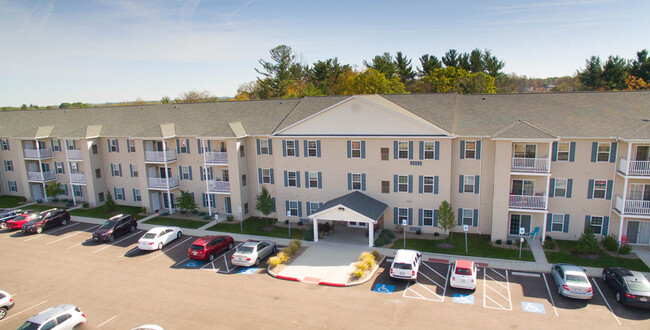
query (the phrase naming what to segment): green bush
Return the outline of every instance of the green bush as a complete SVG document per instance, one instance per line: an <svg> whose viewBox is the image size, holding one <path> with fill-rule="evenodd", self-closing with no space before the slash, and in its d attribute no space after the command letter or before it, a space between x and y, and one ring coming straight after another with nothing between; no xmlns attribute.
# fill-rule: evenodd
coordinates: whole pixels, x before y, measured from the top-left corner
<svg viewBox="0 0 650 330"><path fill-rule="evenodd" d="M302 220L301 222L300 220L297 224L298 226L302 226L303 224Z"/></svg>
<svg viewBox="0 0 650 330"><path fill-rule="evenodd" d="M619 249L618 252L623 255L627 255L627 254L631 253L632 250L632 246L628 244L624 244L626 245L622 245Z"/></svg>
<svg viewBox="0 0 650 330"><path fill-rule="evenodd" d="M395 237L395 234L391 231L387 229L383 229L375 240L375 246L380 247L390 243Z"/></svg>
<svg viewBox="0 0 650 330"><path fill-rule="evenodd" d="M381 255L377 250L372 250L371 252L377 262L379 259L380 261Z"/></svg>
<svg viewBox="0 0 650 330"><path fill-rule="evenodd" d="M289 220L288 219L284 221L285 225L288 225L289 224Z"/></svg>
<svg viewBox="0 0 650 330"><path fill-rule="evenodd" d="M603 246L609 251L614 252L618 250L619 248L619 244L617 240L611 235L610 235L603 238L602 241Z"/></svg>
<svg viewBox="0 0 650 330"><path fill-rule="evenodd" d="M294 240L290 243L293 244L297 245L298 249L299 248L302 246L302 242L299 240Z"/></svg>
<svg viewBox="0 0 650 330"><path fill-rule="evenodd" d="M292 255L292 253L290 247L289 248L288 246L284 248L280 251L283 253L284 253L288 256Z"/></svg>
<svg viewBox="0 0 650 330"><path fill-rule="evenodd" d="M433 237L439 237L440 235L440 233L436 232L435 231L433 235L435 236Z"/></svg>
<svg viewBox="0 0 650 330"><path fill-rule="evenodd" d="M576 248L578 252L585 253L597 253L599 250L597 241L592 227L588 226L578 239Z"/></svg>
<svg viewBox="0 0 650 330"><path fill-rule="evenodd" d="M207 212L202 212L204 211L198 213L199 216L203 216L207 215Z"/></svg>
<svg viewBox="0 0 650 330"><path fill-rule="evenodd" d="M40 204L44 201L42 199L38 199L35 201L39 204Z"/></svg>
<svg viewBox="0 0 650 330"><path fill-rule="evenodd" d="M352 277L357 279L362 277L364 275L364 271L362 269L356 268L352 273Z"/></svg>
<svg viewBox="0 0 650 330"><path fill-rule="evenodd" d="M291 252L291 255L295 254L297 252L300 247L300 243L297 242L299 241L293 240L288 246Z"/></svg>
<svg viewBox="0 0 650 330"><path fill-rule="evenodd" d="M502 244L502 240L500 239L498 239L495 241L497 245L501 245Z"/></svg>
<svg viewBox="0 0 650 330"><path fill-rule="evenodd" d="M419 228L416 232L416 235L421 235L422 232Z"/></svg>
<svg viewBox="0 0 650 330"><path fill-rule="evenodd" d="M196 213L197 215L199 211L195 209L190 211L192 212L191 213L196 215Z"/></svg>
<svg viewBox="0 0 650 330"><path fill-rule="evenodd" d="M513 243L513 241L509 239L506 241L507 246L508 245L512 245Z"/></svg>
<svg viewBox="0 0 650 330"><path fill-rule="evenodd" d="M547 250L551 250L555 249L556 246L556 242L550 237L546 237L546 239L543 244L543 248Z"/></svg>
<svg viewBox="0 0 650 330"><path fill-rule="evenodd" d="M370 269L369 265L366 262L360 261L356 263L356 269L360 270L364 272Z"/></svg>
<svg viewBox="0 0 650 330"><path fill-rule="evenodd" d="M83 208L88 208L89 207L89 203L87 202L83 202L82 204Z"/></svg>
<svg viewBox="0 0 650 330"><path fill-rule="evenodd" d="M289 259L289 255L283 252L279 252L276 257L279 259L281 263L286 263Z"/></svg>
<svg viewBox="0 0 650 330"><path fill-rule="evenodd" d="M313 235L313 231L311 230L306 230L303 235L303 240L308 241L313 241L314 239Z"/></svg>
<svg viewBox="0 0 650 330"><path fill-rule="evenodd" d="M233 221L234 219L235 218L231 215L228 215L226 218L227 221Z"/></svg>
<svg viewBox="0 0 650 330"><path fill-rule="evenodd" d="M212 217L208 215L204 215L202 218L205 220L210 220Z"/></svg>
<svg viewBox="0 0 650 330"><path fill-rule="evenodd" d="M74 203L72 201L68 201L66 204L66 207L70 207L73 206Z"/></svg>
<svg viewBox="0 0 650 330"><path fill-rule="evenodd" d="M185 210L181 210L180 213L183 214L187 214L187 211Z"/></svg>

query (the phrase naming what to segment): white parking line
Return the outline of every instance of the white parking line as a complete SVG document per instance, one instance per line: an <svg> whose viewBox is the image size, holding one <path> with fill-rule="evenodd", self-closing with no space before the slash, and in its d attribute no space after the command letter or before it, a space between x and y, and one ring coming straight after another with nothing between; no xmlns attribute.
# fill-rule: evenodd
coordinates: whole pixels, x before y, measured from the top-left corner
<svg viewBox="0 0 650 330"><path fill-rule="evenodd" d="M173 267L186 261L190 259L189 257L186 258L182 260L183 261L178 262L171 267Z"/></svg>
<svg viewBox="0 0 650 330"><path fill-rule="evenodd" d="M224 262L226 266L227 270L227 272L231 272L230 271L228 264L228 261L226 257L228 253L229 253L232 251L237 249L242 243L240 243L236 245L236 246L229 250L223 253L222 256L224 258ZM216 269L214 267L214 262L221 258L220 256L220 258L216 258L216 259L209 263L212 267L211 271L216 271ZM200 269L207 270L205 269L204 269L208 264L205 265L200 268Z"/></svg>
<svg viewBox="0 0 650 330"><path fill-rule="evenodd" d="M120 240L116 241L101 248L92 252L92 253L96 253L101 251L111 246L113 246L120 242L121 242L133 236L137 235L141 233L141 231L136 231L136 232Z"/></svg>
<svg viewBox="0 0 650 330"><path fill-rule="evenodd" d="M116 318L116 316L114 316L112 317L98 325L97 327L101 327L105 324Z"/></svg>
<svg viewBox="0 0 650 330"><path fill-rule="evenodd" d="M75 233L61 238L51 242L50 242L45 245L50 245L62 240L66 239L73 236L83 233L96 228L100 226L98 225L96 226L95 226L83 231L79 231Z"/></svg>
<svg viewBox="0 0 650 330"><path fill-rule="evenodd" d="M512 302L510 289L509 285L509 281L508 270L506 270L504 275L494 269L489 268L485 268L483 274L484 272L484 293L484 297L483 304L485 308L507 310L512 312ZM488 296L487 295L487 288L491 289L495 293L502 297L503 299L507 300L509 304L509 308L507 308ZM508 297L500 293L494 288L487 285L487 278L507 289ZM499 282L487 274L489 270L501 276L506 281L506 285ZM488 300L489 300L499 307L490 306L486 305Z"/></svg>
<svg viewBox="0 0 650 330"><path fill-rule="evenodd" d="M608 308L616 320L619 325L622 325L619 319L613 311L607 300L604 296L601 290L596 282L594 278L592 278L592 281L598 290L601 296L605 302Z"/></svg>
<svg viewBox="0 0 650 330"><path fill-rule="evenodd" d="M64 226L61 228L47 233L51 234L63 230L72 227L80 223L74 223L67 226ZM42 234L38 234L35 236L27 239L24 241L30 241L38 238L41 237L46 236Z"/></svg>
<svg viewBox="0 0 650 330"><path fill-rule="evenodd" d="M188 237L188 238L172 247L164 251L164 253L161 249L160 251L162 251L158 254L154 256L147 260L145 261L148 262L160 256L161 255L165 254L165 252L167 252L179 246L185 242L193 238L194 237Z"/></svg>
<svg viewBox="0 0 650 330"><path fill-rule="evenodd" d="M514 271L510 273L513 275L529 277L535 277L539 278L540 276L540 274L536 273L532 273L516 272Z"/></svg>
<svg viewBox="0 0 650 330"><path fill-rule="evenodd" d="M2 322L12 318L13 317L18 315L29 310L41 305L48 301L46 300L19 312L15 313L14 313L10 316L5 318L2 320L0 320L0 322Z"/></svg>
<svg viewBox="0 0 650 330"><path fill-rule="evenodd" d="M545 284L553 307L555 314L555 315L559 317L556 306L555 306L549 286L544 273L542 276L544 279Z"/></svg>

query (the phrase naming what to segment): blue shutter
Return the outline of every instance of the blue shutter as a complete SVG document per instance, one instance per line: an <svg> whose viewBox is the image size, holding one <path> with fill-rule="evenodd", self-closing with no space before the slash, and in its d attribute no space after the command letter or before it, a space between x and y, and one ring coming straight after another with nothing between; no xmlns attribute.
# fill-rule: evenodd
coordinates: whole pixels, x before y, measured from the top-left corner
<svg viewBox="0 0 650 330"><path fill-rule="evenodd" d="M109 153L112 152L111 149L111 143L110 141L112 140L108 139L107 141L108 151Z"/></svg>
<svg viewBox="0 0 650 330"><path fill-rule="evenodd" d="M394 159L398 159L398 141L394 141Z"/></svg>
<svg viewBox="0 0 650 330"><path fill-rule="evenodd" d="M202 205L203 207L207 207L206 194L204 193L200 194L202 195Z"/></svg>
<svg viewBox="0 0 650 330"><path fill-rule="evenodd" d="M117 139L115 139L116 143L116 152L120 153L119 152L119 140Z"/></svg>
<svg viewBox="0 0 650 330"><path fill-rule="evenodd" d="M409 142L409 159L413 159L413 141L409 141L408 144Z"/></svg>
<svg viewBox="0 0 650 330"><path fill-rule="evenodd" d="M398 175L394 175L394 192L398 192Z"/></svg>
<svg viewBox="0 0 650 330"><path fill-rule="evenodd" d="M459 178L459 193L463 193L464 189L463 190L464 186L464 175L460 175Z"/></svg>
<svg viewBox="0 0 650 330"><path fill-rule="evenodd" d="M130 177L133 177L133 164L129 164L130 172Z"/></svg>
<svg viewBox="0 0 650 330"><path fill-rule="evenodd" d="M322 187L322 172L318 172L318 188L321 189Z"/></svg>
<svg viewBox="0 0 650 330"><path fill-rule="evenodd" d="M480 141L476 141L476 159L480 159L481 157L481 141L479 140Z"/></svg>
<svg viewBox="0 0 650 330"><path fill-rule="evenodd" d="M409 208L408 211L408 225L413 225L413 208Z"/></svg>
<svg viewBox="0 0 650 330"><path fill-rule="evenodd" d="M298 216L301 217L302 217L302 202L300 201L298 201Z"/></svg>
<svg viewBox="0 0 650 330"><path fill-rule="evenodd" d="M287 187L288 187L288 171L284 171L284 186Z"/></svg>
<svg viewBox="0 0 650 330"><path fill-rule="evenodd" d="M464 159L465 157L465 140L461 140L460 143L460 159Z"/></svg>
<svg viewBox="0 0 650 330"><path fill-rule="evenodd" d="M54 140L50 140L51 142L51 148L54 152L55 151L55 147Z"/></svg>
<svg viewBox="0 0 650 330"><path fill-rule="evenodd" d="M300 180L300 171L296 171L296 187L299 188L301 187Z"/></svg>
<svg viewBox="0 0 650 330"><path fill-rule="evenodd" d="M572 185L573 179L568 179L567 181L567 185L566 198L571 198L572 194Z"/></svg>
<svg viewBox="0 0 650 330"><path fill-rule="evenodd" d="M190 150L189 139L185 139L186 143L185 142L186 148L186 153L189 154L190 154Z"/></svg>
<svg viewBox="0 0 650 330"><path fill-rule="evenodd" d="M122 197L123 199L121 200L126 200L125 189L123 188L121 188Z"/></svg>
<svg viewBox="0 0 650 330"><path fill-rule="evenodd" d="M306 140L304 140L304 157L308 157L308 141Z"/></svg>
<svg viewBox="0 0 650 330"><path fill-rule="evenodd" d="M299 140L294 140L295 153L295 157L299 157L300 152L299 147Z"/></svg>
<svg viewBox="0 0 650 330"><path fill-rule="evenodd" d="M553 161L557 161L557 154L558 146L558 142L553 142L552 145L552 149L551 160Z"/></svg>
<svg viewBox="0 0 650 330"><path fill-rule="evenodd" d="M197 138L197 152L200 154L202 154L202 151L201 140Z"/></svg>
<svg viewBox="0 0 650 330"><path fill-rule="evenodd" d="M421 174L419 177L419 193L422 194L423 192L423 177Z"/></svg>
<svg viewBox="0 0 650 330"><path fill-rule="evenodd" d="M424 141L419 141L419 159L422 160L424 159Z"/></svg>
<svg viewBox="0 0 650 330"><path fill-rule="evenodd" d="M394 207L394 224L398 225L398 208L396 207Z"/></svg>
<svg viewBox="0 0 650 330"><path fill-rule="evenodd" d="M272 155L272 140L270 139L268 139L268 143L269 155Z"/></svg>
<svg viewBox="0 0 650 330"><path fill-rule="evenodd" d="M119 176L122 177L122 171L121 164L118 164L118 168Z"/></svg>
<svg viewBox="0 0 650 330"><path fill-rule="evenodd" d="M307 188L308 189L310 185L309 178L309 172L307 171L305 171L305 188Z"/></svg>
<svg viewBox="0 0 650 330"><path fill-rule="evenodd" d="M475 176L475 181L474 192L475 194L479 194L480 190L480 176L478 175Z"/></svg>
<svg viewBox="0 0 650 330"><path fill-rule="evenodd" d="M132 189L133 200L136 201L136 196L135 189Z"/></svg>
<svg viewBox="0 0 650 330"><path fill-rule="evenodd" d="M352 173L348 173L348 190L352 190Z"/></svg>
<svg viewBox="0 0 650 330"><path fill-rule="evenodd" d="M211 144L211 140L207 140L207 144L206 147L208 151L212 151ZM213 196L215 195L210 195Z"/></svg>
<svg viewBox="0 0 650 330"><path fill-rule="evenodd" d="M286 213L287 215L291 214L289 213L290 211L290 204L288 200L286 202L285 200Z"/></svg>
<svg viewBox="0 0 650 330"><path fill-rule="evenodd" d="M365 141L361 141L361 158L365 159Z"/></svg>
<svg viewBox="0 0 650 330"><path fill-rule="evenodd" d="M272 208L272 212L274 212L275 214L276 210L276 201L275 197L273 197L271 198L273 206Z"/></svg>
<svg viewBox="0 0 650 330"><path fill-rule="evenodd" d="M609 222L610 218L611 217L607 216L605 217L604 218L602 228L602 232L601 230L602 235L607 236L608 234Z"/></svg>
<svg viewBox="0 0 650 330"><path fill-rule="evenodd" d="M575 154L576 142L570 142L570 149L569 160L570 162L574 162L575 160Z"/></svg>
<svg viewBox="0 0 650 330"><path fill-rule="evenodd" d="M65 169L64 162L61 162L62 174L65 174Z"/></svg>
<svg viewBox="0 0 650 330"><path fill-rule="evenodd" d="M585 220L584 229L586 230L587 228L590 224L591 217L590 215L586 215Z"/></svg>
<svg viewBox="0 0 650 330"><path fill-rule="evenodd" d="M550 213L547 214L546 225L546 230L547 232L551 232L552 230L552 216L554 216Z"/></svg>
<svg viewBox="0 0 650 330"><path fill-rule="evenodd" d="M269 171L270 173L270 183L273 184L274 184L274 171L272 167Z"/></svg>
<svg viewBox="0 0 650 330"><path fill-rule="evenodd" d="M321 158L321 141L319 140L317 140L317 157Z"/></svg>
<svg viewBox="0 0 650 330"><path fill-rule="evenodd" d="M130 141L128 138L126 141L127 149L127 153L130 153Z"/></svg>
<svg viewBox="0 0 650 330"><path fill-rule="evenodd" d="M189 180L193 180L192 172L192 168L190 165L189 167Z"/></svg>
<svg viewBox="0 0 650 330"><path fill-rule="evenodd" d="M362 191L365 191L366 189L366 175L367 174L363 173L361 175Z"/></svg>
<svg viewBox="0 0 650 330"><path fill-rule="evenodd" d="M258 168L258 180L259 184L262 184L263 182L262 169L260 168Z"/></svg>
<svg viewBox="0 0 650 330"><path fill-rule="evenodd" d="M408 178L408 192L411 193L413 192L413 175L409 175Z"/></svg>
<svg viewBox="0 0 650 330"><path fill-rule="evenodd" d="M260 140L258 139L256 139L257 153L259 156L261 153L261 149Z"/></svg>
<svg viewBox="0 0 650 330"><path fill-rule="evenodd" d="M178 166L178 171L180 180L183 180L182 170L182 166Z"/></svg>
<svg viewBox="0 0 650 330"><path fill-rule="evenodd" d="M590 179L588 185L588 199L592 199L593 197L594 180L592 179Z"/></svg>
<svg viewBox="0 0 650 330"><path fill-rule="evenodd" d="M180 141L181 140L177 139L176 140L177 154L181 153L180 152Z"/></svg>
<svg viewBox="0 0 650 330"><path fill-rule="evenodd" d="M612 196L613 184L613 180L608 180L607 183L606 194L606 198L607 200L611 200Z"/></svg>
<svg viewBox="0 0 650 330"><path fill-rule="evenodd" d="M597 158L598 142L593 142L592 145L591 158L591 162L596 162Z"/></svg>
<svg viewBox="0 0 650 330"><path fill-rule="evenodd" d="M551 178L550 181L550 185L548 195L550 197L554 197L555 181L557 179Z"/></svg>
<svg viewBox="0 0 650 330"><path fill-rule="evenodd" d="M200 180L203 181L206 179L205 174L204 168L201 166L199 167L200 175ZM261 179L261 174L260 177Z"/></svg>
<svg viewBox="0 0 650 330"><path fill-rule="evenodd" d="M117 189L118 188L114 187L114 194L113 195L114 199L118 199L116 198L117 194Z"/></svg>
<svg viewBox="0 0 650 330"><path fill-rule="evenodd" d="M287 153L286 140L282 140L283 158L284 157L288 156L287 155Z"/></svg>
<svg viewBox="0 0 650 330"><path fill-rule="evenodd" d="M439 152L440 147L440 143L439 141L435 141L435 151L434 149L435 155L435 160L439 160L440 150Z"/></svg>
<svg viewBox="0 0 650 330"><path fill-rule="evenodd" d="M351 158L351 141L349 140L347 140L347 158Z"/></svg>
<svg viewBox="0 0 650 330"><path fill-rule="evenodd" d="M439 190L438 191L439 182L439 178L438 176L434 176L434 194L438 194Z"/></svg>
<svg viewBox="0 0 650 330"><path fill-rule="evenodd" d="M473 221L473 225L471 226L475 227L478 227L478 219L479 211L478 209L474 209Z"/></svg>
<svg viewBox="0 0 650 330"><path fill-rule="evenodd" d="M418 226L423 226L423 209L420 208L418 211Z"/></svg>
<svg viewBox="0 0 650 330"><path fill-rule="evenodd" d="M617 142L613 142L611 143L610 152L610 163L614 163L616 162L617 146Z"/></svg>
<svg viewBox="0 0 650 330"><path fill-rule="evenodd" d="M565 214L564 219L563 232L567 233L569 230L569 226L570 216L569 214Z"/></svg>
<svg viewBox="0 0 650 330"><path fill-rule="evenodd" d="M463 210L462 208L458 208L458 216L457 216L458 218L457 223L458 225L462 225L462 216Z"/></svg>
<svg viewBox="0 0 650 330"><path fill-rule="evenodd" d="M434 217L433 220L433 225L434 227L438 227L438 211L439 210L435 209L432 211L434 212L433 217Z"/></svg>
<svg viewBox="0 0 650 330"><path fill-rule="evenodd" d="M306 202L306 208L307 216L311 215L311 210L310 210L311 208L310 207L311 203L310 202Z"/></svg>

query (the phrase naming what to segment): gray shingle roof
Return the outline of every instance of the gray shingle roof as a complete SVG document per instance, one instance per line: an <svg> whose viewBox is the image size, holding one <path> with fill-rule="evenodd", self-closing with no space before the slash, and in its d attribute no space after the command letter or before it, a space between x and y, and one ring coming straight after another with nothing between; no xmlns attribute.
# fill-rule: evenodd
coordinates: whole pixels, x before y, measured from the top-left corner
<svg viewBox="0 0 650 330"><path fill-rule="evenodd" d="M536 127L525 121L521 120L517 120L491 136L494 138L501 138L510 139L514 138L527 139L552 139L556 137Z"/></svg>
<svg viewBox="0 0 650 330"><path fill-rule="evenodd" d="M360 192L356 191L340 197L330 200L317 209L315 212L316 213L341 205L359 213L375 221L379 219L388 207L388 205L377 200Z"/></svg>

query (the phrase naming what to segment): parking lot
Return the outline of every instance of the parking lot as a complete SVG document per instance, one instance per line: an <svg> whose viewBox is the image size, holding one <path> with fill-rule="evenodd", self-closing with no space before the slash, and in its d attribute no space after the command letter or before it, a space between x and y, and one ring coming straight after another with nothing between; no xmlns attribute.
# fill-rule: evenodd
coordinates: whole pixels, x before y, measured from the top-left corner
<svg viewBox="0 0 650 330"><path fill-rule="evenodd" d="M139 251L135 245L144 232L140 230L118 237L113 243L92 241L91 234L99 225L73 222L66 226L53 228L40 235L27 235L13 231L0 231L0 246L3 252L0 271L4 276L0 288L15 296L16 305L0 323L0 328L15 328L32 315L57 304L70 303L80 307L89 319L85 329L127 329L148 323L160 324L168 329L244 328L351 328L364 324L374 328L391 328L407 325L418 328L439 324L458 327L503 328L557 327L564 328L587 327L624 327L644 329L650 327L650 312L628 308L615 303L611 290L598 279L593 279L594 298L587 302L571 300L558 296L553 279L547 274L518 273L499 269L480 267L476 291L459 290L449 287L450 265L436 262L423 262L417 282L394 281L388 275L388 263L384 262L375 276L366 284L348 288L337 288L277 280L266 274L265 268L245 268L233 266L230 259L236 248L220 253L213 262L195 261L187 258L187 250L196 237L185 235L167 245L160 251Z"/></svg>

